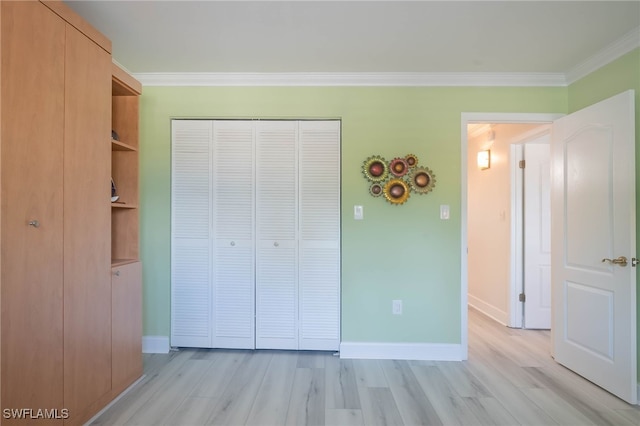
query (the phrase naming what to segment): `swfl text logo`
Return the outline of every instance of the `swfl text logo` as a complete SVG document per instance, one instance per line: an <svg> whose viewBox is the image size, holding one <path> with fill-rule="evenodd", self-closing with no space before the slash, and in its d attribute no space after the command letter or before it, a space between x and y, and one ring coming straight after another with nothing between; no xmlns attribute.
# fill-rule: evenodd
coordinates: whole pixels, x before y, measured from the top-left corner
<svg viewBox="0 0 640 426"><path fill-rule="evenodd" d="M4 419L28 419L32 420L43 419L69 419L69 410L65 408L61 409L43 409L23 408L15 409L7 408L2 410L2 415Z"/></svg>

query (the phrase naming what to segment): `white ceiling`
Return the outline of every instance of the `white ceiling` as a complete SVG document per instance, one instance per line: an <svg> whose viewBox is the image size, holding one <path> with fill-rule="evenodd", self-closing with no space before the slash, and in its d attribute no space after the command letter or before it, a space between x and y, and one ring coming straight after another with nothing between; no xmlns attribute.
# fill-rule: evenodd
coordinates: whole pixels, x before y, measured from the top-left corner
<svg viewBox="0 0 640 426"><path fill-rule="evenodd" d="M113 59L133 73L488 73L567 73L625 36L640 34L640 1L408 1L184 1L65 1L68 5L113 41Z"/></svg>

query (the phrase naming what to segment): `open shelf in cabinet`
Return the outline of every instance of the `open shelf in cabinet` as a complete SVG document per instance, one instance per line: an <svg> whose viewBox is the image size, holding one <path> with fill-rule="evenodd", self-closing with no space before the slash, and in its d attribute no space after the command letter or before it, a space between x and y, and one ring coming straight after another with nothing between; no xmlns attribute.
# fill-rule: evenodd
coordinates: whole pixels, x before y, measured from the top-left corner
<svg viewBox="0 0 640 426"><path fill-rule="evenodd" d="M139 97L141 93L141 84L114 64L112 70L112 129L118 136L118 140L112 139L112 177L120 202L112 202L112 265L118 259L125 259L134 261L139 259L139 213L138 209L139 191L139 154L138 150L139 142Z"/></svg>
<svg viewBox="0 0 640 426"><path fill-rule="evenodd" d="M137 148L123 142L112 139L112 151L137 151Z"/></svg>

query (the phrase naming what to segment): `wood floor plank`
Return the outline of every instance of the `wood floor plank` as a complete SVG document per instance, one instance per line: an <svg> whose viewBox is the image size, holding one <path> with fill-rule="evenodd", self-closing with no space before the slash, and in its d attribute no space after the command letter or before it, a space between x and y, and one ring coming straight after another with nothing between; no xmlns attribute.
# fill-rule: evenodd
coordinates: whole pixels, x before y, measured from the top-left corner
<svg viewBox="0 0 640 426"><path fill-rule="evenodd" d="M484 329L477 335L483 339L476 339L469 342L470 353L468 357L481 360L486 365L490 367L514 386L518 388L534 388L542 386L538 382L524 371L511 357L506 354L502 346L491 341L489 330Z"/></svg>
<svg viewBox="0 0 640 426"><path fill-rule="evenodd" d="M524 389L523 391L527 396L531 400L542 409L560 425L595 425L599 424L592 421L578 410L562 399L558 397L547 389L541 389Z"/></svg>
<svg viewBox="0 0 640 426"><path fill-rule="evenodd" d="M326 407L334 409L361 409L355 372L353 365L353 361L349 359L342 359L335 357L325 359L325 383L327 395L326 396Z"/></svg>
<svg viewBox="0 0 640 426"><path fill-rule="evenodd" d="M386 378L378 360L358 360L354 365L356 380L358 387L387 387L388 385Z"/></svg>
<svg viewBox="0 0 640 426"><path fill-rule="evenodd" d="M325 401L326 397L325 384L325 373L324 369L319 369L297 368L295 374L292 389L289 407L285 424L288 426L297 426L301 425L316 426L325 426Z"/></svg>
<svg viewBox="0 0 640 426"><path fill-rule="evenodd" d="M382 360L381 364L391 391L393 395L402 418L405 424L410 425L443 425L442 421L435 410L433 406L429 401L409 365L406 361L388 360Z"/></svg>
<svg viewBox="0 0 640 426"><path fill-rule="evenodd" d="M211 362L210 360L198 360L188 359L175 374L172 379L167 385L156 390L145 404L128 420L128 424L133 425L151 425L160 424L168 418L171 417L176 409L186 397L194 385L197 385L202 378L202 372L208 368Z"/></svg>
<svg viewBox="0 0 640 426"><path fill-rule="evenodd" d="M468 370L466 366L467 362L463 361L464 362L441 362L437 364L438 369L442 372L457 394L462 397L474 397L478 398L487 397L491 395L484 385L472 374Z"/></svg>
<svg viewBox="0 0 640 426"><path fill-rule="evenodd" d="M553 425L557 423L542 410L534 404L523 394L521 390L510 381L500 372L499 367L487 363L481 359L470 360L467 364L469 371L477 377L489 391L509 412L516 420L519 424L535 426L544 425Z"/></svg>
<svg viewBox="0 0 640 426"><path fill-rule="evenodd" d="M220 399L227 386L234 376L239 367L245 363L248 357L253 354L249 351L210 350L207 350L207 356L214 360L208 370L202 372L204 379L194 386L188 396L209 398L216 401Z"/></svg>
<svg viewBox="0 0 640 426"><path fill-rule="evenodd" d="M489 426L513 426L521 424L509 412L496 398L490 397L464 397L463 399L478 420L478 425Z"/></svg>
<svg viewBox="0 0 640 426"><path fill-rule="evenodd" d="M439 417L445 425L466 425L477 424L478 420L462 398L454 391L444 375L436 366L427 367L417 366L411 366L412 369L426 396L433 406Z"/></svg>
<svg viewBox="0 0 640 426"><path fill-rule="evenodd" d="M189 358L190 354L186 352L173 351L166 354L154 354L155 356L146 358L151 363L144 366L145 374L145 378L126 394L112 407L91 423L93 425L115 425L126 424L140 409L151 397L157 390L169 385L173 379L174 375Z"/></svg>
<svg viewBox="0 0 640 426"><path fill-rule="evenodd" d="M552 393L580 412L594 424L603 425L625 424L625 420L612 410L601 404L596 400L591 400L587 398L581 397L570 386L567 382L560 380L556 377L548 374L544 369L532 367L526 367L525 370L545 385L545 389L550 393Z"/></svg>
<svg viewBox="0 0 640 426"><path fill-rule="evenodd" d="M334 355L330 352L304 351L299 351L298 357L297 368L325 368L325 360L329 357Z"/></svg>
<svg viewBox="0 0 640 426"><path fill-rule="evenodd" d="M360 395L364 424L370 426L400 426L404 424L390 389L385 386L380 388L361 388L359 393Z"/></svg>
<svg viewBox="0 0 640 426"><path fill-rule="evenodd" d="M213 399L204 397L186 397L176 409L172 415L161 423L168 426L183 425L181 426L194 425L205 425L207 420L211 415L217 403L217 401Z"/></svg>
<svg viewBox="0 0 640 426"><path fill-rule="evenodd" d="M221 396L212 414L206 423L213 425L240 425L244 424L249 414L259 388L266 373L267 368L273 356L272 352L260 350L255 352L244 358Z"/></svg>
<svg viewBox="0 0 640 426"><path fill-rule="evenodd" d="M298 357L298 353L291 351L279 351L274 353L261 385L256 396L247 420L245 424L249 426L276 426L283 425L286 421L296 368Z"/></svg>
<svg viewBox="0 0 640 426"><path fill-rule="evenodd" d="M622 417L633 424L640 425L640 406L636 406L634 407L630 406L629 408L625 409L616 409L614 410L616 414Z"/></svg>
<svg viewBox="0 0 640 426"><path fill-rule="evenodd" d="M91 424L96 425L170 424L199 426L206 424L242 425L283 424L290 426L338 426L342 424L389 425L459 424L480 425L528 425L545 426L557 424L640 425L640 408L626 403L555 362L549 355L550 339L548 331L511 329L469 309L469 360L462 362L367 360L341 360L330 352L297 352L234 350L182 349L165 354L147 354L143 356L145 377Z"/></svg>
<svg viewBox="0 0 640 426"><path fill-rule="evenodd" d="M347 426L364 426L364 423L362 415L361 410L357 409L327 409L326 414L326 425Z"/></svg>

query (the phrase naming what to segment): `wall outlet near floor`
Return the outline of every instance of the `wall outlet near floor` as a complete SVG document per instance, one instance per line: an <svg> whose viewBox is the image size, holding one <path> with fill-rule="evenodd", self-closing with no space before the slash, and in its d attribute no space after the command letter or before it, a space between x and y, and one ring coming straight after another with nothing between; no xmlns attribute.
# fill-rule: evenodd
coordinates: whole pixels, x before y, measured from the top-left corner
<svg viewBox="0 0 640 426"><path fill-rule="evenodd" d="M395 315L402 315L402 300L393 300L392 303L392 313Z"/></svg>

